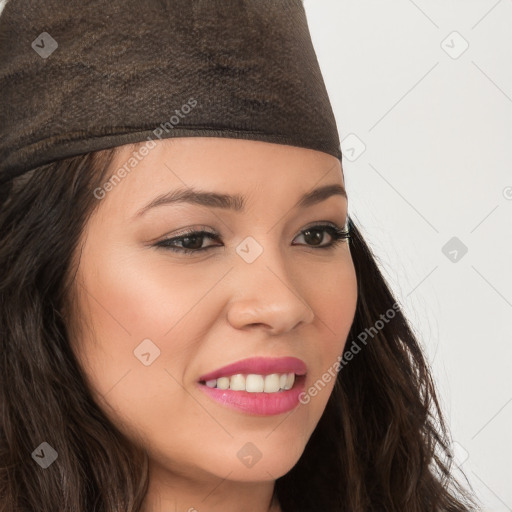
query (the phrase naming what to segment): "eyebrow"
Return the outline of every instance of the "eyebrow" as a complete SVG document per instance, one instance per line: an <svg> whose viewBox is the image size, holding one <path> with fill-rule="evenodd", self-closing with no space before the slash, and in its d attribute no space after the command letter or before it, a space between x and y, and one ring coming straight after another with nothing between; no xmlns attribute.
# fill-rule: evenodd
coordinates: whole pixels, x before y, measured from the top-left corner
<svg viewBox="0 0 512 512"><path fill-rule="evenodd" d="M246 204L244 197L238 194L232 195L201 191L193 188L181 188L159 196L154 199L136 213L134 217L138 217L142 215L147 211L158 206L179 203L189 203L209 207L226 209L244 213ZM345 188L339 184L330 184L315 189L304 194L295 205L294 208L306 208L317 204L335 195L340 195L347 200L347 194Z"/></svg>

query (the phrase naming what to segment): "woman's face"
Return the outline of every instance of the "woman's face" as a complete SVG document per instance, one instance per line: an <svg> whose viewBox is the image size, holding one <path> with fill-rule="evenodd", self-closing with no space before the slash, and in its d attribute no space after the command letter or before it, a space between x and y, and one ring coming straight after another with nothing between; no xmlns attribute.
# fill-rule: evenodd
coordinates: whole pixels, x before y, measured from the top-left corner
<svg viewBox="0 0 512 512"><path fill-rule="evenodd" d="M295 466L323 412L334 385L334 378L324 378L342 353L355 311L357 295L355 272L347 239L329 248L334 238L331 230L315 226L329 224L343 229L347 220L347 199L339 194L310 196L306 204L298 205L304 195L326 185L344 186L340 162L326 153L270 143L217 138L182 138L162 140L122 178L106 188L100 205L86 225L77 275L80 332L73 344L99 406L128 438L147 449L153 469L176 477L225 479L250 482L275 480ZM233 209L225 207L228 201L210 198L205 204L183 201L166 202L160 197L190 188L203 192L243 197L244 206L234 199ZM201 384L201 377L238 361L253 358L296 358L304 362L302 370L285 359L280 366L252 365L221 371L220 379ZM110 169L114 174L131 158L135 148L124 146ZM286 387L284 373L301 373L290 390L275 392L275 385ZM212 237L197 235L182 239L186 231L208 231ZM297 394L317 384L316 396ZM239 406L223 401L228 394ZM172 250L188 247L190 254ZM300 233L314 225L317 231ZM250 391L238 390L246 384Z"/></svg>

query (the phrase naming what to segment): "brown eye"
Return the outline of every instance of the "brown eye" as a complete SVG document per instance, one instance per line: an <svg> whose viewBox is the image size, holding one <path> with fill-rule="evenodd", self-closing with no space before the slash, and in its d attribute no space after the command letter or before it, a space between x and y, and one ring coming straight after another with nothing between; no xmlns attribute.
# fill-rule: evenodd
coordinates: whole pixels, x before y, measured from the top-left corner
<svg viewBox="0 0 512 512"><path fill-rule="evenodd" d="M310 227L302 231L301 234L304 238L307 246L316 247L320 249L327 249L332 248L339 244L343 239L350 238L349 230L341 230L337 225L319 225ZM331 237L332 241L328 244L321 245L325 232L328 232Z"/></svg>
<svg viewBox="0 0 512 512"><path fill-rule="evenodd" d="M200 252L215 246L211 246L202 247L205 237L214 240L218 239L218 235L207 231L193 231L180 236L162 240L154 245L178 252L187 253ZM177 243L182 245L180 246L176 245Z"/></svg>
<svg viewBox="0 0 512 512"><path fill-rule="evenodd" d="M324 235L321 230L317 230L309 229L305 231L303 231L304 237L307 243L311 243L313 245L320 245L324 237Z"/></svg>

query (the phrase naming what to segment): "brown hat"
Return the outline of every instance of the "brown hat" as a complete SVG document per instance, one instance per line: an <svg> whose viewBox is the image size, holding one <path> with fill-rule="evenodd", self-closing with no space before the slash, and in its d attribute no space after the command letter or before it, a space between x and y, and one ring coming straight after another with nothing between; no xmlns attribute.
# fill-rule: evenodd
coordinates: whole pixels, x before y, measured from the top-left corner
<svg viewBox="0 0 512 512"><path fill-rule="evenodd" d="M9 0L0 17L0 184L33 168L56 160L125 144L172 137L205 136L250 139L304 147L326 152L341 160L341 152L336 123L312 43L302 0L118 0Z"/></svg>

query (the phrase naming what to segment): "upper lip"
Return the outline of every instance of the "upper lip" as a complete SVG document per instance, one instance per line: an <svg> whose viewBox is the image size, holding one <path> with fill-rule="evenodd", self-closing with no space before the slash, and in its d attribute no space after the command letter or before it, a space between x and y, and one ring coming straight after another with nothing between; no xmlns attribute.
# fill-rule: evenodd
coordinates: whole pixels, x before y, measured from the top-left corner
<svg viewBox="0 0 512 512"><path fill-rule="evenodd" d="M277 358L259 357L254 357L235 362L203 375L198 380L203 381L213 380L225 376L229 376L237 374L253 374L266 375L274 373L294 373L298 375L305 375L307 370L306 364L302 360L295 357L281 357Z"/></svg>

